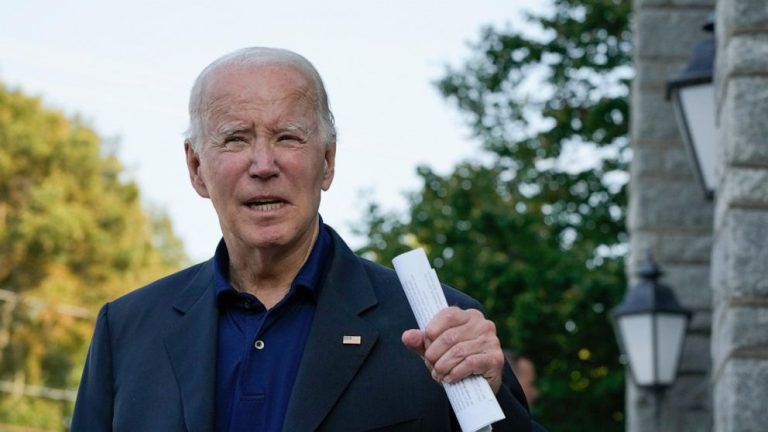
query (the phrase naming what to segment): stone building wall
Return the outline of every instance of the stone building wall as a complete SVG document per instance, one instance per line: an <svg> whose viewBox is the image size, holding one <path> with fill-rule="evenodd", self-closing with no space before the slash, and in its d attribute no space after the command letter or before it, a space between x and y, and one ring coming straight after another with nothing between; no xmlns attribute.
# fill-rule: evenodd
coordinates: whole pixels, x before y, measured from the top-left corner
<svg viewBox="0 0 768 432"><path fill-rule="evenodd" d="M719 0L717 4L716 36L717 42L716 89L722 161L720 166L722 173L717 193L712 260L713 314L712 372L714 423L715 431L768 431L768 0Z"/></svg>
<svg viewBox="0 0 768 432"><path fill-rule="evenodd" d="M713 236L714 204L706 199L695 175L682 141L671 103L666 100L666 82L686 65L695 43L708 36L700 28L715 7L715 0L635 0L633 18L635 78L631 98L631 140L634 156L631 167L628 225L630 236L630 253L626 261L631 285L636 281L634 271L649 251L666 274L661 281L674 289L680 302L694 313L685 344L677 381L666 393L661 409L661 431L707 431L712 429L712 415L710 336L712 309L712 291L710 287L710 260ZM656 431L653 394L635 388L628 377L627 394L627 432Z"/></svg>

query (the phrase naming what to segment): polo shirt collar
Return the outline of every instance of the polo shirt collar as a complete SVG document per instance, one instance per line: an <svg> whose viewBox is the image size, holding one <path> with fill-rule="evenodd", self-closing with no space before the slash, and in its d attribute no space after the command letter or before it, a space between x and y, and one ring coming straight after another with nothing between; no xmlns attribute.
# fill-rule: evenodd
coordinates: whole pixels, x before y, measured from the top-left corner
<svg viewBox="0 0 768 432"><path fill-rule="evenodd" d="M294 291L299 288L305 289L312 297L316 301L320 293L323 278L328 267L332 256L333 242L328 228L323 222L322 217L319 217L319 229L318 236L306 261L292 283L290 291ZM214 256L213 276L217 300L221 301L223 297L231 296L232 292L238 293L231 285L229 279L229 260L228 251L223 237L217 246Z"/></svg>

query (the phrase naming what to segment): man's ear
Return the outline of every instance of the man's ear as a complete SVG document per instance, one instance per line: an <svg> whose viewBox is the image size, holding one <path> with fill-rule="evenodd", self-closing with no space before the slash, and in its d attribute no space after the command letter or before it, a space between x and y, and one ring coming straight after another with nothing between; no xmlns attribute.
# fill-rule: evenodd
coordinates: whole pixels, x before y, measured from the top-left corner
<svg viewBox="0 0 768 432"><path fill-rule="evenodd" d="M186 156L186 160L191 182L193 187L199 195L205 198L209 198L210 197L206 187L204 178L202 174L200 157L196 150L195 151L191 144L188 140L184 142L184 147Z"/></svg>
<svg viewBox="0 0 768 432"><path fill-rule="evenodd" d="M336 147L336 143L334 142L327 146L324 157L323 177L322 180L321 187L323 191L327 191L330 187L335 173L335 165Z"/></svg>

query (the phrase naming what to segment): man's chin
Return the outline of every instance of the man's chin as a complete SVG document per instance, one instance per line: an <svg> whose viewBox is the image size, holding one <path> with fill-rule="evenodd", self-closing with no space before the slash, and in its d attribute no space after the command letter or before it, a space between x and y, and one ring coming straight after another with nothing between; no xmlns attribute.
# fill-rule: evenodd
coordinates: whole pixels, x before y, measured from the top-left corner
<svg viewBox="0 0 768 432"><path fill-rule="evenodd" d="M288 236L280 235L277 233L271 233L267 235L252 236L247 241L247 245L251 248L257 250L264 250L284 247L290 244L291 242Z"/></svg>
<svg viewBox="0 0 768 432"><path fill-rule="evenodd" d="M294 231L285 227L275 226L267 228L263 228L249 234L246 238L246 246L254 250L265 250L280 249L293 246L301 243L301 236Z"/></svg>
<svg viewBox="0 0 768 432"><path fill-rule="evenodd" d="M240 247L243 253L261 250L265 251L296 248L300 246L305 242L309 242L314 233L312 225L317 222L302 221L298 223L294 218L281 218L269 221L241 221L229 231L231 237Z"/></svg>

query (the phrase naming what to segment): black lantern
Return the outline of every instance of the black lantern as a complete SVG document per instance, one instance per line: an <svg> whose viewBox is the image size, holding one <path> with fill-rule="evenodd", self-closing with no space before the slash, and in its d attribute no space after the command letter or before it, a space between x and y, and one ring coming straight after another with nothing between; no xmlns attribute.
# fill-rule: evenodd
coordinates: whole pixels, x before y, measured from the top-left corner
<svg viewBox="0 0 768 432"><path fill-rule="evenodd" d="M708 199L712 199L717 184L717 156L716 145L718 138L718 129L716 123L713 71L716 41L712 34L695 46L691 59L685 69L667 83L667 100L671 98L684 141L695 167L695 171ZM714 32L714 14L712 14L702 28L709 33Z"/></svg>
<svg viewBox="0 0 768 432"><path fill-rule="evenodd" d="M629 290L621 304L613 310L614 325L623 353L627 356L633 380L638 387L651 389L659 393L672 384L675 380L681 352L691 312L680 305L671 289L657 282L662 273L649 255L647 261L640 266L636 274L639 278L639 282Z"/></svg>

